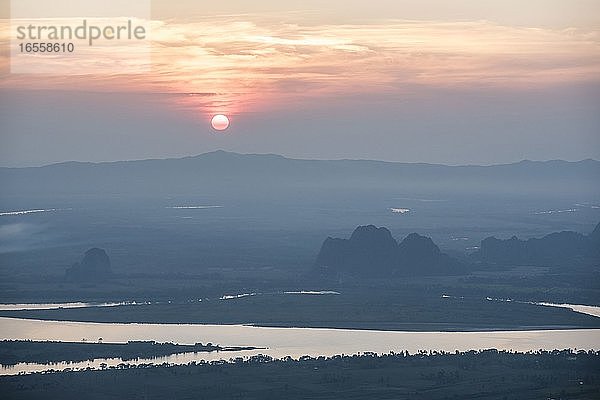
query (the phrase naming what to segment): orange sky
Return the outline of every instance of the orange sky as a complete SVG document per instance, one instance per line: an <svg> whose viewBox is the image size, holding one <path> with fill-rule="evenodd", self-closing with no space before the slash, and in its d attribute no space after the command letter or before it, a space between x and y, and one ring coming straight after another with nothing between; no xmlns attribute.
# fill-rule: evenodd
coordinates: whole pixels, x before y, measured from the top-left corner
<svg viewBox="0 0 600 400"><path fill-rule="evenodd" d="M122 52L132 52L132 47L106 46L94 61L80 59L94 78L61 75L41 76L4 73L0 79L3 87L18 88L58 88L70 85L86 90L121 91L180 94L174 97L177 104L205 110L208 114L216 112L235 114L240 112L282 107L287 104L321 96L353 95L363 93L395 93L401 96L405 86L414 85L441 87L476 86L521 87L597 81L600 77L600 31L592 26L574 27L543 27L516 25L512 26L486 20L465 21L373 19L366 23L329 23L312 21L311 12L281 11L277 13L154 19L145 23L150 27L151 49L150 72L122 76L112 60ZM56 70L64 71L78 62L77 57L56 59ZM5 19L2 28L2 42L6 46L11 27ZM4 71L8 71L9 57L5 52L1 60Z"/></svg>
<svg viewBox="0 0 600 400"><path fill-rule="evenodd" d="M8 163L32 164L69 159L103 160L193 154L220 148L243 152L270 152L301 157L367 157L380 159L459 163L556 158L576 159L599 156L597 89L600 85L600 3L596 0L419 0L300 0L223 0L216 2L189 0L153 0L149 17L135 20L149 29L148 48L125 42L98 43L92 58L77 52L67 57L45 57L57 74L10 74L11 22L6 0L0 0L0 92L8 99L0 109L3 124L1 156ZM216 136L209 123L213 114L227 114L232 122L225 135ZM31 142L42 143L40 152L31 152ZM125 137L131 146L117 145ZM73 74L76 69L85 70L85 75ZM30 106L38 116L31 117Z"/></svg>

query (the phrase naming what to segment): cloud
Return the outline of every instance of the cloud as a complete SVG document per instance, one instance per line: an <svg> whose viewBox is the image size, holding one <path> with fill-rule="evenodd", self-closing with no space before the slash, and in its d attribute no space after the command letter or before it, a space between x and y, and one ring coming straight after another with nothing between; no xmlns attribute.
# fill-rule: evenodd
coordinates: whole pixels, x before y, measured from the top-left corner
<svg viewBox="0 0 600 400"><path fill-rule="evenodd" d="M42 242L42 236L44 232L44 228L39 225L28 223L9 223L7 224L0 225L0 253L4 253L14 251L20 251L40 246Z"/></svg>
<svg viewBox="0 0 600 400"><path fill-rule="evenodd" d="M274 19L246 14L191 20L151 21L152 59L151 71L138 75L121 76L110 60L128 48L106 48L102 61L89 66L91 75L98 75L100 79L91 80L87 77L45 77L44 85L58 85L65 80L78 81L90 90L137 91L179 95L173 103L179 107L203 108L208 111L235 113L282 105L317 96L339 96L366 93L399 93L410 84L432 87L458 87L486 86L503 88L589 82L600 80L600 32L593 30L536 28L506 26L487 21L446 22L442 21L382 20L367 24L333 24L307 25L278 22L289 18ZM4 86L40 85L40 81L28 76L4 76ZM188 96L188 93L211 93L211 96Z"/></svg>

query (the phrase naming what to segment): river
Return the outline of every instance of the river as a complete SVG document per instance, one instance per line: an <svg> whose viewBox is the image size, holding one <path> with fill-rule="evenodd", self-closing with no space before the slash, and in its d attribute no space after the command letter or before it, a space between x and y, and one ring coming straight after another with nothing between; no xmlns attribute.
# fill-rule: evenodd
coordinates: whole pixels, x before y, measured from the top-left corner
<svg viewBox="0 0 600 400"><path fill-rule="evenodd" d="M7 318L0 318L0 339L25 340L46 340L72 342L86 341L123 342L130 340L151 340L187 344L212 342L224 346L244 346L263 347L265 349L227 352L197 353L187 353L152 359L142 359L126 362L130 364L161 363L185 364L194 361L228 360L237 357L248 357L259 353L277 358L288 356L295 358L305 355L316 356L332 356L338 354L354 354L369 351L379 353L399 352L405 350L414 353L420 350L461 351L494 348L502 350L527 351L561 349L600 349L600 329L467 332L418 332L306 328L278 328L237 325L92 323L63 321L49 321ZM38 364L19 364L1 367L0 374L7 375L40 371L51 369L62 370L66 368L80 369L88 367L98 368L102 362L113 367L123 362L119 359L97 360L76 363Z"/></svg>

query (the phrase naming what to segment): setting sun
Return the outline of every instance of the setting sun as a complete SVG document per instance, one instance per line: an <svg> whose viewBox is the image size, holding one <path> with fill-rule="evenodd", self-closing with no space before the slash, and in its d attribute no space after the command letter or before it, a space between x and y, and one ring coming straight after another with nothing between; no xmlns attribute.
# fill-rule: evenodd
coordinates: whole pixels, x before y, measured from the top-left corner
<svg viewBox="0 0 600 400"><path fill-rule="evenodd" d="M229 124L229 120L227 116L220 114L216 114L218 115L214 115L211 121L211 125L215 130L222 131L228 128Z"/></svg>

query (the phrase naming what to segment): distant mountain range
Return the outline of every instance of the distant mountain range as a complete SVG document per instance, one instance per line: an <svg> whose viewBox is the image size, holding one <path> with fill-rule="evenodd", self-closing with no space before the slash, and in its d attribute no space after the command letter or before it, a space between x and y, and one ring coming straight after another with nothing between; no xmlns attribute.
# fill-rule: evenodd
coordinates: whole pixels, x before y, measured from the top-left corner
<svg viewBox="0 0 600 400"><path fill-rule="evenodd" d="M276 155L239 154L222 151L216 151L197 156L174 159L159 159L97 163L79 162L68 162L38 167L16 168L0 168L0 183L3 189L0 199L7 196L52 196L98 198L109 196L123 198L174 195L202 195L206 194L261 197L286 196L315 193L371 193L375 192L430 193L443 193L479 196L512 194L516 196L573 195L600 196L600 162L590 159L577 162L555 161L524 161L512 164L485 166L455 166L358 160L338 160L332 161L291 159Z"/></svg>
<svg viewBox="0 0 600 400"><path fill-rule="evenodd" d="M465 266L458 261L441 252L438 246L428 237L422 236L416 233L411 233L398 244L387 228L369 225L357 227L349 239L328 238L324 241L315 263L315 271L322 275L350 275L360 277L422 276L439 275L453 275L465 273Z"/></svg>
<svg viewBox="0 0 600 400"><path fill-rule="evenodd" d="M533 238L526 240L519 239L515 236L509 239L503 240L493 237L489 237L483 240L479 249L475 256L484 262L505 265L536 265L568 267L585 265L600 266L600 222L588 236L577 232L569 231L555 232L540 238Z"/></svg>

